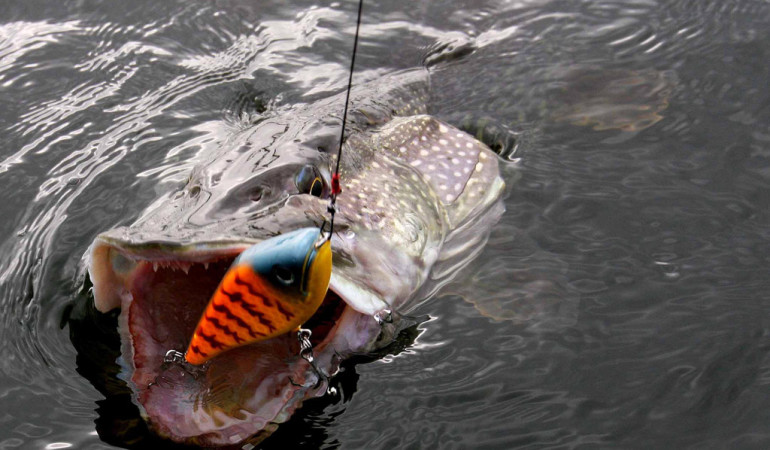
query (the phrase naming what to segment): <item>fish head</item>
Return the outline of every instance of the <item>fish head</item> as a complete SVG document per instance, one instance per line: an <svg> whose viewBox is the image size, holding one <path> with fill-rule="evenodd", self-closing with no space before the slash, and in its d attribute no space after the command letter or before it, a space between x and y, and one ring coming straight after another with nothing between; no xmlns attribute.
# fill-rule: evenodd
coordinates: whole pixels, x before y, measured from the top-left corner
<svg viewBox="0 0 770 450"><path fill-rule="evenodd" d="M330 240L315 249L320 227L328 215L331 157L297 138L304 131L299 125L285 126L280 118L262 123L232 139L221 151L195 167L185 185L155 202L130 226L109 230L97 236L91 250L89 270L96 308L103 313L120 307L119 325L122 375L131 389L134 403L154 431L173 440L206 447L238 443L274 429L276 423L284 422L307 397L325 392L322 378L300 354L302 349L294 329L299 324L311 328L315 361L331 376L341 363L334 349L365 349L375 341L382 329L371 319L351 309L334 291L322 296L312 291L326 291L331 268ZM215 355L202 367L165 360L169 350L183 352L194 345L196 328L206 308L231 268L247 269L251 277L286 303L313 296L315 304L293 315L302 322L284 324L281 334ZM246 311L232 311L239 317L248 318Z"/></svg>
<svg viewBox="0 0 770 450"><path fill-rule="evenodd" d="M379 90L365 87L351 94L351 115L355 121L343 148L340 168L342 191L337 198L333 232L329 241L332 265L327 292L317 311L302 324L312 332L313 366L303 357L296 333L288 332L215 355L200 369L164 359L169 350L185 350L207 305L231 267L241 267L262 278L274 276L275 255L293 255L284 274L292 272L294 283L305 274L322 281L329 267L322 263L299 267L306 241L293 254L285 243L273 248L274 237L310 227L317 231L327 218L336 136L342 122L333 115L341 109L342 98L337 97L270 117L234 136L196 168L180 191L162 196L134 224L101 233L91 246L89 271L97 310L104 312L120 307L119 326L123 375L144 418L155 432L179 442L204 446L236 444L268 432L287 419L307 398L324 394L324 377L335 374L343 357L369 352L387 343L393 327L378 320L385 313L408 310L437 289L476 254L502 210L499 203L503 187L495 156L486 146L453 127L424 114L424 106L390 106L424 99L412 73L407 76L406 89L393 88L369 101L363 93ZM303 283L292 284L290 292L302 292Z"/></svg>

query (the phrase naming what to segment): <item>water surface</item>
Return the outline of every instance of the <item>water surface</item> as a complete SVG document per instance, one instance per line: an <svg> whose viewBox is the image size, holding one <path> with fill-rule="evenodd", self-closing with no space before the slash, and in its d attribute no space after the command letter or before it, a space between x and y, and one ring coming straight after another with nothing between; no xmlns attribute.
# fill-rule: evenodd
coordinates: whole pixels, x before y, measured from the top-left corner
<svg viewBox="0 0 770 450"><path fill-rule="evenodd" d="M481 258L456 276L456 283L414 312L431 316L381 359L356 361L337 381L341 394L309 405L265 443L264 447L421 448L770 448L770 288L769 273L770 139L770 4L765 1L371 1L365 5L356 76L361 81L428 62L433 63L431 113L456 125L486 124L485 140L504 149L507 210ZM341 91L347 78L356 2L10 1L0 4L0 184L5 194L0 205L0 448L112 448L147 439L124 399L106 398L96 389L115 380L88 380L90 357L76 350L72 316L78 309L82 255L98 232L132 222L154 198L182 184L199 157L227 140L228 124L265 108L287 108Z"/></svg>

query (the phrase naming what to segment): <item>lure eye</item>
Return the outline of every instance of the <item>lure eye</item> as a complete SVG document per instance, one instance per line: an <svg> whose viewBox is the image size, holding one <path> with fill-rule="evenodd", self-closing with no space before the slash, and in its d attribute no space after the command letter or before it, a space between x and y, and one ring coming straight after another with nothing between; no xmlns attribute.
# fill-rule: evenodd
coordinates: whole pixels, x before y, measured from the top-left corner
<svg viewBox="0 0 770 450"><path fill-rule="evenodd" d="M288 286L292 284L294 280L294 275L291 270L284 266L277 265L272 269L276 279L281 283Z"/></svg>
<svg viewBox="0 0 770 450"><path fill-rule="evenodd" d="M324 182L319 170L315 166L307 165L301 169L296 178L295 183L300 193L312 195L318 197L322 197L324 190Z"/></svg>

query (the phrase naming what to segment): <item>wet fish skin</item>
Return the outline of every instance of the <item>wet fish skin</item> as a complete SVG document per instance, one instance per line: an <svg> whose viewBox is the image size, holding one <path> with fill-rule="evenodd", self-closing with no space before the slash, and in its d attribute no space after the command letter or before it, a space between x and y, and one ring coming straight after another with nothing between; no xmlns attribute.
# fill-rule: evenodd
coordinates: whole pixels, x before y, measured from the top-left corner
<svg viewBox="0 0 770 450"><path fill-rule="evenodd" d="M163 366L162 354L170 348L184 349L197 319L191 311L208 298L191 291L186 299L169 299L155 292L174 292L186 289L186 275L163 268L165 264L188 266L191 279L217 278L200 263L215 265L265 238L299 228L319 225L326 218L334 145L340 128L341 94L266 117L251 128L234 134L225 145L199 165L181 190L161 197L131 226L108 231L95 238L90 269L96 307L104 312L121 306L120 327L126 376L134 393L134 401L155 431L173 440L200 445L219 445L241 442L286 420L304 399L317 395L317 374L298 355L296 337L285 335L225 353L212 360L203 377L185 377L183 368ZM502 211L500 199L504 184L499 175L497 156L482 143L446 123L426 114L427 74L422 70L395 74L354 89L351 106L352 120L341 163L342 186L332 242L334 264L330 287L347 305L315 347L315 363L320 370L333 376L343 358L367 352L387 344L393 324L384 327L373 318L389 310L406 312L437 290L478 253ZM303 191L297 177L305 170L315 170L325 182L320 198ZM152 273L149 264L162 266Z"/></svg>

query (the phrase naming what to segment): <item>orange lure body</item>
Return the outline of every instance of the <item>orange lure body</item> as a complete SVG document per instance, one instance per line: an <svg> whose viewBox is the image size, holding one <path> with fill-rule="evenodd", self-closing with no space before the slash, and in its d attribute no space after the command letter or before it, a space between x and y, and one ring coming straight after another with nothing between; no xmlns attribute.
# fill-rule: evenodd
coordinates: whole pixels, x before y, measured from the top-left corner
<svg viewBox="0 0 770 450"><path fill-rule="evenodd" d="M301 229L260 243L248 249L237 258L220 283L210 300L195 330L185 355L187 362L194 365L199 365L227 350L271 338L295 330L312 316L319 307L327 292L331 271L331 250L329 241L321 242L319 229Z"/></svg>

